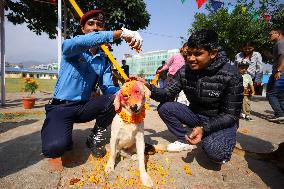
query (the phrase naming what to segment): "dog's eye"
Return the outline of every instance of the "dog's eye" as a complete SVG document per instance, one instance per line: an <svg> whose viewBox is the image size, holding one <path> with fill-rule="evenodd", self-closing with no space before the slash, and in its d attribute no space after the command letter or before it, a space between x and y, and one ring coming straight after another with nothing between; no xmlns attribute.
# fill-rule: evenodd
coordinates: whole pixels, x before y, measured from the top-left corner
<svg viewBox="0 0 284 189"><path fill-rule="evenodd" d="M123 97L125 97L125 98L129 96L126 94L124 94Z"/></svg>
<svg viewBox="0 0 284 189"><path fill-rule="evenodd" d="M137 90L134 92L137 94L140 92Z"/></svg>

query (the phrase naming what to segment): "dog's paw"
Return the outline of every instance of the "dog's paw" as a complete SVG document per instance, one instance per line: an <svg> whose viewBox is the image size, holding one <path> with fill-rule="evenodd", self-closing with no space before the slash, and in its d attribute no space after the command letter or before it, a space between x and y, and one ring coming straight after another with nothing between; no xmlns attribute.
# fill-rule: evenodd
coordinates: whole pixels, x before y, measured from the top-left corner
<svg viewBox="0 0 284 189"><path fill-rule="evenodd" d="M147 187L153 187L154 185L152 180L148 174L147 173L143 173L139 176L141 177L142 184Z"/></svg>
<svg viewBox="0 0 284 189"><path fill-rule="evenodd" d="M114 165L108 163L105 168L105 172L108 173L112 172L113 170L114 172Z"/></svg>

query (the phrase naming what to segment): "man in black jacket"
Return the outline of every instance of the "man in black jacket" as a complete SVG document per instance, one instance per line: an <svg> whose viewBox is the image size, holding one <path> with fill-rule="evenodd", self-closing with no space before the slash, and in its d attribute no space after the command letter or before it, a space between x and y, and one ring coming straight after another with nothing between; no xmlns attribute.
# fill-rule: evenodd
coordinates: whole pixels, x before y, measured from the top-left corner
<svg viewBox="0 0 284 189"><path fill-rule="evenodd" d="M188 50L185 57L186 63L176 74L173 80L169 82L166 88L160 89L152 85L145 83L151 91L151 98L162 103L158 109L158 113L170 131L177 137L177 141L168 145L168 151L176 151L189 150L192 146L200 143L203 149L211 160L217 163L224 163L230 160L233 149L236 143L236 133L238 126L243 97L243 89L242 78L235 66L230 64L224 53L218 45L218 36L214 31L203 29L193 33L188 40ZM174 98L182 89L191 105L187 106L176 102L171 102Z"/></svg>

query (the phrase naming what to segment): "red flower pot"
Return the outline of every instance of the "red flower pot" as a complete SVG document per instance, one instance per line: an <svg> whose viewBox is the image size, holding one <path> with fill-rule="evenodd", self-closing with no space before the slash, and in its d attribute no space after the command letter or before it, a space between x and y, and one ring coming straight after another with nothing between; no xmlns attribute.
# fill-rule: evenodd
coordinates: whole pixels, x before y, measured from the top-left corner
<svg viewBox="0 0 284 189"><path fill-rule="evenodd" d="M35 100L37 100L33 97L24 97L23 100L22 99L24 109L32 109L33 108L35 104Z"/></svg>

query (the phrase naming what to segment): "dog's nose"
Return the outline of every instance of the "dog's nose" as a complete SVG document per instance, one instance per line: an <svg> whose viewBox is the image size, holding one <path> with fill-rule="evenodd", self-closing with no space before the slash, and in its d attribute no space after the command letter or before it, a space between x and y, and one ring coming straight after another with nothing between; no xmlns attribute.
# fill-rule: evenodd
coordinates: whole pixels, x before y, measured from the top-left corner
<svg viewBox="0 0 284 189"><path fill-rule="evenodd" d="M130 109L134 112L138 112L138 105L136 104L132 106L130 106Z"/></svg>

